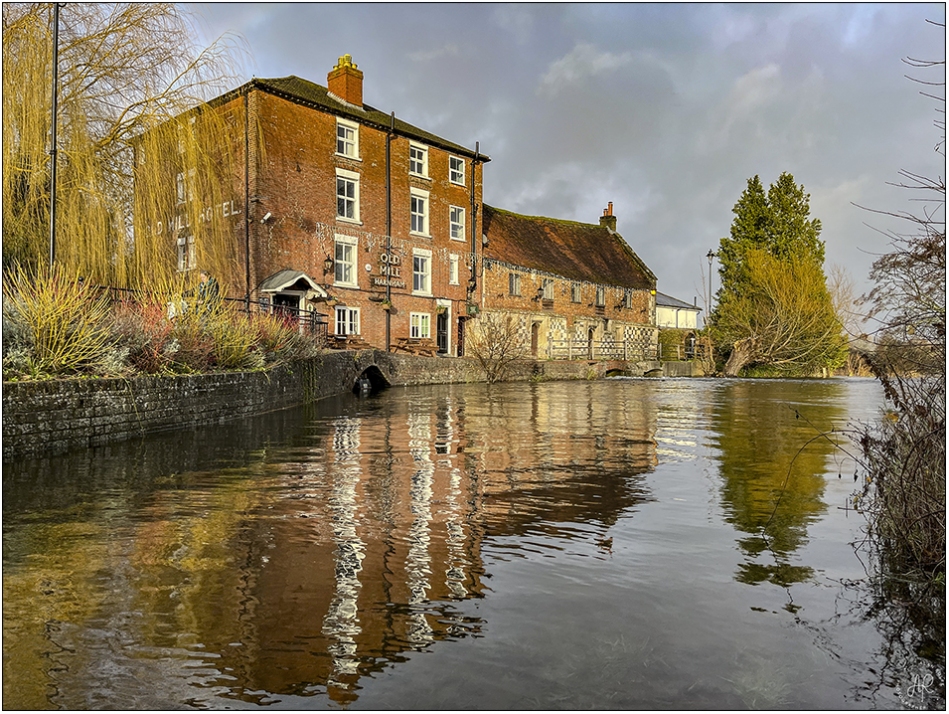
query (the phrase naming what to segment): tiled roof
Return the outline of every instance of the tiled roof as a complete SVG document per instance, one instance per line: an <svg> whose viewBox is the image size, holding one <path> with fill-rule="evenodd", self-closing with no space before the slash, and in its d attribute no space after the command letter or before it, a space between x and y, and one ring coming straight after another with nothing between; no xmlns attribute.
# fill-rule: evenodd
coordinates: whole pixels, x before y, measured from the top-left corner
<svg viewBox="0 0 949 714"><path fill-rule="evenodd" d="M655 276L620 235L602 226L542 217L524 216L484 205L484 234L489 240L484 252L485 258L521 267L558 275L570 280L637 289L655 289Z"/></svg>
<svg viewBox="0 0 949 714"><path fill-rule="evenodd" d="M287 77L270 79L256 78L218 98L216 101L227 101L241 94L245 89L254 88L274 94L290 101L316 107L334 114L366 124L373 125L382 130L388 130L391 122L391 115L364 104L361 108L338 99L325 87L292 75ZM418 140L424 143L464 156L477 159L482 162L487 162L491 159L483 154L477 154L472 150L414 126L395 117L394 130L397 135Z"/></svg>
<svg viewBox="0 0 949 714"><path fill-rule="evenodd" d="M701 308L663 293L657 291L656 298L656 304L662 306L693 310L700 312Z"/></svg>

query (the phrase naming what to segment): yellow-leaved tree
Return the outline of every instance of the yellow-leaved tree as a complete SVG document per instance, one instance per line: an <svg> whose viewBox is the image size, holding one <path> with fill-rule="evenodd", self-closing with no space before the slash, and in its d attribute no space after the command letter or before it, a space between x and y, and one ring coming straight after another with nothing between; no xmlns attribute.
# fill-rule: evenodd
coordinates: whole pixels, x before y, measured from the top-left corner
<svg viewBox="0 0 949 714"><path fill-rule="evenodd" d="M169 3L61 4L58 28L58 121L55 261L60 265L99 284L138 288L176 280L176 244L182 238L192 246L202 266L222 274L237 257L226 227L206 218L203 206L217 204L216 196L231 192L238 143L225 141L226 123L217 112L202 111L203 102L220 92L233 79L242 48L239 40L227 34L206 48L199 46L193 20L177 5ZM53 4L5 3L3 7L3 266L35 270L47 267L50 253L50 225L53 27ZM166 229L168 216L177 215L176 230L187 227L187 237ZM202 197L202 201L181 201L183 190Z"/></svg>

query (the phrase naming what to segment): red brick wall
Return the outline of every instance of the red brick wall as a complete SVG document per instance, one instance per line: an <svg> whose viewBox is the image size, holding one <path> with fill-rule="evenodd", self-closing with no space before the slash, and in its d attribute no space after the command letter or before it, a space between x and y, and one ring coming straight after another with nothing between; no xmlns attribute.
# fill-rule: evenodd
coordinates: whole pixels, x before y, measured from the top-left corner
<svg viewBox="0 0 949 714"><path fill-rule="evenodd" d="M572 299L572 289L573 281L514 268L488 261L484 273L484 310L497 310L529 311L566 317L569 322L576 318L604 318L641 325L654 325L655 297L648 290L633 290L631 308L624 307L625 289L605 286L605 305L601 312L595 307L596 286L588 283L581 283L581 302L575 303ZM554 299L551 307L545 307L542 302L534 299L545 277L554 279ZM520 297L510 296L509 291L509 274L515 272L521 276Z"/></svg>
<svg viewBox="0 0 949 714"><path fill-rule="evenodd" d="M535 322L538 328L536 356L563 357L562 351L567 349L564 339L575 340L574 349L581 349L591 329L596 343L612 340L615 345L627 344L630 348L641 348L644 342L655 343L657 333L654 327L655 296L648 290L636 290L632 292L631 307L625 307L625 289L605 286L604 306L596 307L596 284L580 283L580 302L573 302L572 281L489 261L485 263L483 286L483 309L485 313L492 312L518 316L524 348L531 344L530 325ZM553 280L553 300L538 299L537 294L545 278ZM510 294L509 276L512 272L520 275L520 295L515 297Z"/></svg>
<svg viewBox="0 0 949 714"><path fill-rule="evenodd" d="M285 268L304 271L344 305L360 308L361 336L373 346L384 346L386 311L369 296L382 297L386 288L373 282L384 277L380 270L386 247L386 130L359 125L358 160L336 155L336 116L259 91L251 91L249 98L251 118L251 147L249 224L251 249L251 289L254 300L261 281ZM427 146L429 180L409 175L409 139L397 136L391 144L392 214L393 253L401 258L400 277L406 287L392 287L391 340L409 336L410 312L429 313L433 340L435 336L436 300L449 301L451 353L456 353L457 318L464 315L470 271L471 215L471 159L465 156L465 186L456 185L449 181L449 151ZM333 272L324 275L324 259L335 256L334 236L338 232L358 239L357 270L358 288L336 286ZM336 219L336 168L359 173L359 224ZM412 296L412 248L432 250L431 297ZM429 191L429 238L410 236L410 188ZM453 205L465 208L465 240L450 240L449 206ZM475 197L478 210L476 233L480 251L482 166L476 164ZM244 295L244 273L225 278L231 295ZM449 285L449 253L459 256L458 285ZM243 97L221 108L235 108L243 132ZM330 334L334 331L333 308L324 302L313 306L330 317ZM243 222L237 222L233 238L244 246ZM243 175L235 176L235 184L243 198ZM259 222L268 212L273 216L266 224ZM480 303L480 290L473 299Z"/></svg>

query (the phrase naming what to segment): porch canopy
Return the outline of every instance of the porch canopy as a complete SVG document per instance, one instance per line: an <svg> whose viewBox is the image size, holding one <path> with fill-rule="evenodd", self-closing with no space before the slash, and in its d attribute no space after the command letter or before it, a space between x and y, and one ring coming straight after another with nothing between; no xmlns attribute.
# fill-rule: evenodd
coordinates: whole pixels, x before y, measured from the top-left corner
<svg viewBox="0 0 949 714"><path fill-rule="evenodd" d="M325 290L304 272L291 269L285 269L263 280L259 288L260 293L284 293L303 294L309 299L326 299L328 295Z"/></svg>

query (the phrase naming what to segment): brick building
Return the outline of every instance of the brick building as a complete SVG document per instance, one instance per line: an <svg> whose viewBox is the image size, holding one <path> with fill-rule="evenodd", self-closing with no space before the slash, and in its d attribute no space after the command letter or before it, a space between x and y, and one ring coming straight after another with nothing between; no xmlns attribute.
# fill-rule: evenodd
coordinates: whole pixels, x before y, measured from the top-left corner
<svg viewBox="0 0 949 714"><path fill-rule="evenodd" d="M234 142L233 200L227 203L234 245L240 247L226 274L218 277L229 293L270 309L302 314L317 312L327 317L330 339L384 347L405 342L410 337L451 355L461 350L468 304L480 293L476 277L483 166L490 158L406 123L363 102L363 74L347 54L329 74L326 88L295 76L253 80L209 102L227 121ZM179 237L179 271L197 268L187 234Z"/></svg>
<svg viewBox="0 0 949 714"><path fill-rule="evenodd" d="M616 222L611 203L597 225L517 214L484 206L484 261L482 307L484 313L514 316L523 342L533 356L560 359L631 359L654 358L657 341L655 314L656 277L616 231Z"/></svg>
<svg viewBox="0 0 949 714"><path fill-rule="evenodd" d="M217 276L229 295L270 310L325 318L331 342L341 345L417 349L421 347L447 355L463 355L468 322L482 312L516 315L525 345L539 358L641 358L655 352L655 276L617 232L611 204L597 225L519 215L482 205L482 168L490 157L418 128L363 103L363 74L346 54L328 74L327 88L297 77L255 79L209 102L215 116L224 118L233 166L230 194L225 190L209 210L225 223L231 255ZM186 273L208 262L180 216L165 222L178 247L178 270ZM188 167L179 166L176 184L179 209L188 202Z"/></svg>

